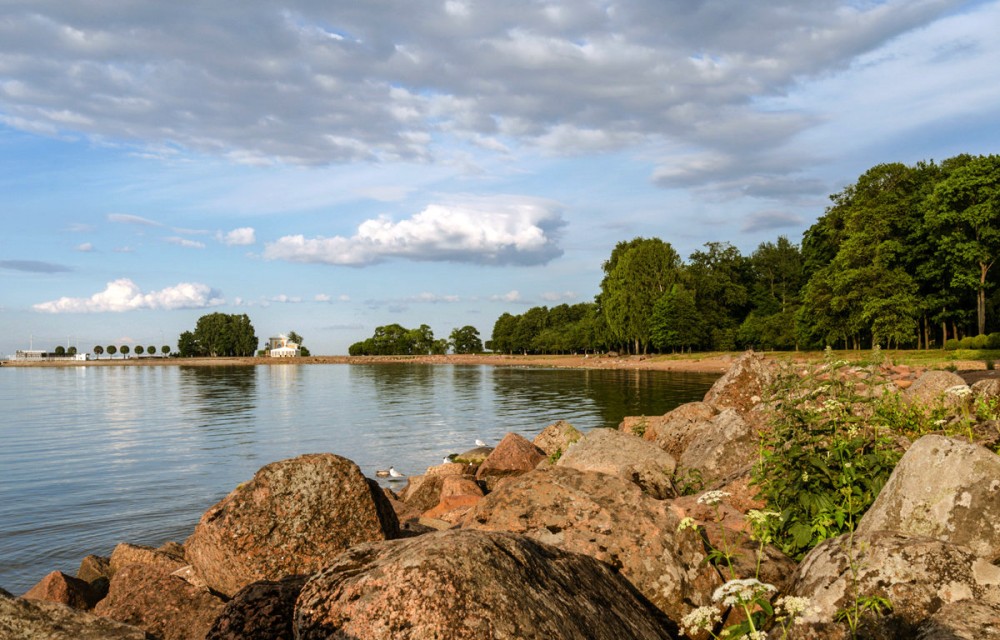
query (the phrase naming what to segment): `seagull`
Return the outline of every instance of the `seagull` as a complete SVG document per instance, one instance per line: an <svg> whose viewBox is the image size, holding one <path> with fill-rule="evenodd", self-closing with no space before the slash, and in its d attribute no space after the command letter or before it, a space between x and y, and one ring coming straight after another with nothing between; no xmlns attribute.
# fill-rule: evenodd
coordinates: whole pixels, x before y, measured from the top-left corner
<svg viewBox="0 0 1000 640"><path fill-rule="evenodd" d="M388 471L389 476L393 478L400 478L405 477L405 474L403 474L395 470L394 467L390 467Z"/></svg>
<svg viewBox="0 0 1000 640"><path fill-rule="evenodd" d="M451 453L449 454L443 458L443 462L441 463L445 464L452 463L457 456L458 458L458 453Z"/></svg>
<svg viewBox="0 0 1000 640"><path fill-rule="evenodd" d="M488 447L487 443L480 439L476 439L475 444L479 447Z"/></svg>

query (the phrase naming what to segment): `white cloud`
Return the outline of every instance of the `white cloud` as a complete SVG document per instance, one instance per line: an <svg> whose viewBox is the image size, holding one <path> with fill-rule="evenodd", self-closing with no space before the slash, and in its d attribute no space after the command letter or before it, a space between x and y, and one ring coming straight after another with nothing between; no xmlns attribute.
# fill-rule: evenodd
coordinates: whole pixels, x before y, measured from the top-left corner
<svg viewBox="0 0 1000 640"><path fill-rule="evenodd" d="M319 302L331 302L333 298L327 294L321 294L323 293L314 295L314 301Z"/></svg>
<svg viewBox="0 0 1000 640"><path fill-rule="evenodd" d="M518 290L512 290L504 294L490 296L492 301L511 302L520 302L522 299Z"/></svg>
<svg viewBox="0 0 1000 640"><path fill-rule="evenodd" d="M289 296L285 294L280 294L271 298L270 297L270 301L279 303L283 303L294 304L302 302L302 298L297 296Z"/></svg>
<svg viewBox="0 0 1000 640"><path fill-rule="evenodd" d="M413 303L429 303L433 304L442 303L456 303L460 301L460 297L456 295L441 295L428 292L422 292L422 293L406 298L404 302Z"/></svg>
<svg viewBox="0 0 1000 640"><path fill-rule="evenodd" d="M216 306L224 302L219 292L204 284L198 283L182 283L157 291L143 293L133 281L127 278L122 278L107 284L106 289L87 298L77 298L63 297L56 300L32 305L36 311L51 313L81 313L120 312L144 309L169 310Z"/></svg>
<svg viewBox="0 0 1000 640"><path fill-rule="evenodd" d="M93 243L88 242L77 245L76 250L79 252L90 252L94 251Z"/></svg>
<svg viewBox="0 0 1000 640"><path fill-rule="evenodd" d="M107 220L110 222L122 224L129 224L141 226L159 227L163 227L163 224L143 217L129 214L123 214L113 213L107 215Z"/></svg>
<svg viewBox="0 0 1000 640"><path fill-rule="evenodd" d="M562 251L557 245L558 233L563 224L560 209L555 203L535 198L498 196L491 198L471 198L446 204L432 204L411 218L397 222L384 218L367 220L359 226L356 234L349 238L338 236L330 238L319 237L308 239L301 235L286 236L265 246L264 257L268 259L359 266L377 263L394 257L420 261L448 261L484 264L543 264L561 255Z"/></svg>
<svg viewBox="0 0 1000 640"><path fill-rule="evenodd" d="M246 246L256 244L255 230L251 227L241 227L233 230L220 237L221 241L225 244L231 246Z"/></svg>
<svg viewBox="0 0 1000 640"><path fill-rule="evenodd" d="M206 245L204 243L174 236L164 238L165 242L187 248L204 249Z"/></svg>

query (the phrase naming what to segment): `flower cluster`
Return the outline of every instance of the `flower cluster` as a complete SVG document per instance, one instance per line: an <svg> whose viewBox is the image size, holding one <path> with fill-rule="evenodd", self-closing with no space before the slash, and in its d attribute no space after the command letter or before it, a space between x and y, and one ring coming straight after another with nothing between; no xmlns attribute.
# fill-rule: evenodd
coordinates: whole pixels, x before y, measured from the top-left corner
<svg viewBox="0 0 1000 640"><path fill-rule="evenodd" d="M730 496L731 494L727 492L719 490L712 490L704 493L697 499L697 503L712 506L719 504L724 498Z"/></svg>
<svg viewBox="0 0 1000 640"><path fill-rule="evenodd" d="M689 636L693 636L698 632L702 630L710 630L716 625L721 622L721 615L718 609L712 606L703 606L695 609L681 619L681 624L683 633Z"/></svg>
<svg viewBox="0 0 1000 640"><path fill-rule="evenodd" d="M720 603L724 606L740 606L749 605L760 599L767 600L769 594L777 590L774 585L764 583L754 578L730 580L715 590L712 597L713 602Z"/></svg>

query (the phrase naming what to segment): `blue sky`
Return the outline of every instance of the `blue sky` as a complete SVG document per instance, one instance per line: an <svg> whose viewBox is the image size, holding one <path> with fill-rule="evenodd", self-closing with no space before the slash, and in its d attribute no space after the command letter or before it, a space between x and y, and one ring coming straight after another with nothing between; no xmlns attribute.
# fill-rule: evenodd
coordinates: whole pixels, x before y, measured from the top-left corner
<svg viewBox="0 0 1000 640"><path fill-rule="evenodd" d="M797 242L834 194L873 165L1000 152L1000 2L791 0L762 3L676 0L564 1L246 2L235 13L223 6L187 7L182 3L35 0L5 3L0 31L0 355L31 347L172 344L206 312L248 313L261 339L294 329L314 353L341 354L382 324L430 325L438 338L470 323L487 339L498 315L537 306L591 301L599 288L601 265L617 242L638 236L661 237L686 256L711 240L729 241L746 253L782 234Z"/></svg>

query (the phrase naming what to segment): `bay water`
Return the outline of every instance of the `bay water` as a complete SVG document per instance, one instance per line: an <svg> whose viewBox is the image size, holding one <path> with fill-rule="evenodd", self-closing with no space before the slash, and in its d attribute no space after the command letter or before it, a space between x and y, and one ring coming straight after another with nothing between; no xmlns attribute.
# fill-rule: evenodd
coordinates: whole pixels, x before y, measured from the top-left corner
<svg viewBox="0 0 1000 640"><path fill-rule="evenodd" d="M81 559L89 553L108 555L119 541L158 546L169 539L184 542L203 512L267 463L307 453L332 452L355 461L369 478L391 465L407 475L419 474L448 454L473 449L478 438L494 445L509 431L531 439L552 421L567 420L583 432L596 427L614 427L627 415L660 415L683 403L701 399L718 375L651 371L554 369L484 366L398 364L352 365L282 365L250 366L189 366L22 368L0 367L0 585L18 596L53 569L74 575Z"/></svg>

